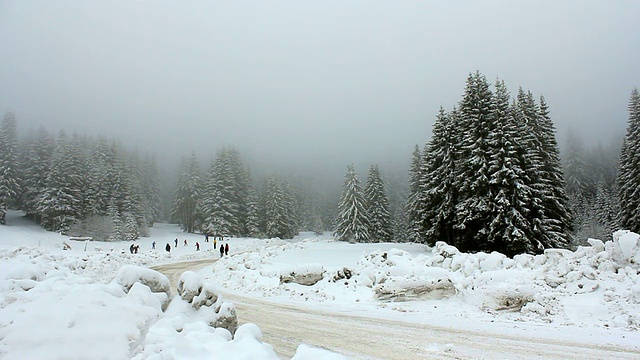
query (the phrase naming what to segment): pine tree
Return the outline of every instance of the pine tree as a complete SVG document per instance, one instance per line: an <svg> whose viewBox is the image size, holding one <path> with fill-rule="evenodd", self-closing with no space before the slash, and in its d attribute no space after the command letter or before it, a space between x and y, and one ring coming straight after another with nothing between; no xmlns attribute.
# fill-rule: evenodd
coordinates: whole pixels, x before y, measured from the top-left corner
<svg viewBox="0 0 640 360"><path fill-rule="evenodd" d="M623 143L620 156L620 165L618 185L620 209L620 225L624 228L636 232L640 232L640 94L637 88L632 91L628 107L629 115L627 130Z"/></svg>
<svg viewBox="0 0 640 360"><path fill-rule="evenodd" d="M5 218L7 209L11 204L16 202L17 196L20 192L18 173L18 159L16 119L13 113L6 113L0 125L0 224L6 224Z"/></svg>
<svg viewBox="0 0 640 360"><path fill-rule="evenodd" d="M250 186L249 189L247 201L247 211L245 227L246 229L246 235L250 237L260 237L261 233L260 228L260 215L259 202L258 197L255 190L253 186Z"/></svg>
<svg viewBox="0 0 640 360"><path fill-rule="evenodd" d="M408 227L406 231L409 241L418 243L423 242L420 225L422 224L420 212L420 208L421 204L419 200L420 194L420 183L422 176L421 172L422 164L421 166L422 154L417 144L412 155L412 159L409 170L409 180L408 193L406 205L406 220Z"/></svg>
<svg viewBox="0 0 640 360"><path fill-rule="evenodd" d="M418 200L420 204L420 226L423 230L423 237L426 243L432 246L438 241L445 241L450 244L456 244L456 236L453 228L454 224L459 179L455 177L456 165L456 160L460 139L458 131L458 124L460 120L460 113L455 109L449 115L441 107L433 128L433 136L425 148L423 155L420 185L420 194Z"/></svg>
<svg viewBox="0 0 640 360"><path fill-rule="evenodd" d="M274 175L265 181L265 187L263 191L264 200L265 228L265 233L267 237L272 238L276 237L281 238L290 238L289 231L287 201L283 185L277 176Z"/></svg>
<svg viewBox="0 0 640 360"><path fill-rule="evenodd" d="M566 193L571 197L579 196L590 197L588 178L586 172L585 149L582 141L573 130L570 129L567 136L567 150L564 159L564 172L566 179L566 186L565 184Z"/></svg>
<svg viewBox="0 0 640 360"><path fill-rule="evenodd" d="M199 202L201 201L203 194L203 190L202 179L200 173L200 169L196 155L192 152L190 158L183 158L180 167L180 174L175 194L175 198L171 212L172 218L179 223L185 232L193 233L196 229L196 225L201 215L197 212L200 208Z"/></svg>
<svg viewBox="0 0 640 360"><path fill-rule="evenodd" d="M595 214L600 231L589 236L604 240L611 240L613 232L620 229L619 222L620 206L615 191L607 186L607 185L603 178L602 180L598 182L595 200L593 210L592 210Z"/></svg>
<svg viewBox="0 0 640 360"><path fill-rule="evenodd" d="M492 109L495 128L489 135L489 143L493 150L489 168L491 193L490 206L491 220L483 250L492 250L504 252L508 255L513 255L525 252L535 252L534 243L536 234L529 217L532 192L527 175L524 169L520 131L516 118L515 108L509 106L509 95L504 82L498 81L495 86L496 89Z"/></svg>
<svg viewBox="0 0 640 360"><path fill-rule="evenodd" d="M456 177L459 181L456 205L456 217L454 227L457 233L455 246L464 251L481 250L485 242L488 230L487 225L491 221L489 212L490 208L489 200L494 195L490 193L488 168L491 155L490 145L488 141L489 135L495 128L491 107L493 95L489 88L489 84L484 76L477 72L468 77L465 92L460 103L460 118L459 127L460 141L456 156Z"/></svg>
<svg viewBox="0 0 640 360"><path fill-rule="evenodd" d="M571 216L567 209L567 198L564 192L555 133L544 98L538 107L532 94L519 89L517 99L510 105L510 97L503 81L496 82L494 94L484 77L477 72L468 76L464 94L459 107L448 114L441 108L433 129L433 136L425 148L421 164L419 190L417 199L420 222L418 226L428 244L432 245L437 241L445 241L464 251L499 251L509 255L525 252L536 254L549 247L567 247Z"/></svg>
<svg viewBox="0 0 640 360"><path fill-rule="evenodd" d="M236 175L233 170L232 159L228 149L221 149L218 153L211 167L206 181L204 197L202 205L202 213L204 218L203 229L207 232L216 235L226 236L239 235L241 226L239 216L238 218L239 205L236 198L237 194L237 190Z"/></svg>
<svg viewBox="0 0 640 360"><path fill-rule="evenodd" d="M44 190L46 185L46 178L51 165L51 157L55 148L55 138L43 127L40 128L34 132L30 132L26 139L21 158L21 162L23 166L23 179L22 187L23 191L20 208L30 216L35 217L39 223L40 220L36 210L37 200Z"/></svg>
<svg viewBox="0 0 640 360"><path fill-rule="evenodd" d="M148 226L153 226L153 224L161 219L162 210L161 209L161 201L159 181L158 182L159 174L158 167L155 156L146 155L145 159L142 164L142 179L141 177L144 200L144 211Z"/></svg>
<svg viewBox="0 0 640 360"><path fill-rule="evenodd" d="M359 242L367 242L371 239L368 232L369 224L364 202L364 196L354 165L351 163L348 167L338 208L337 227L334 234L340 241Z"/></svg>
<svg viewBox="0 0 640 360"><path fill-rule="evenodd" d="M389 210L389 201L385 191L383 182L377 165L371 165L369 171L366 185L364 191L365 205L368 218L369 227L368 232L372 241L383 242L387 242L393 240L391 217Z"/></svg>
<svg viewBox="0 0 640 360"><path fill-rule="evenodd" d="M541 180L543 200L544 216L543 227L544 237L541 245L546 248L566 248L570 241L569 235L573 227L573 219L568 205L569 201L565 189L565 185L557 140L555 136L555 127L549 116L549 110L544 97L541 95L536 125L533 129L540 143L539 153L542 164L541 171Z"/></svg>
<svg viewBox="0 0 640 360"><path fill-rule="evenodd" d="M55 150L53 154L51 168L47 176L45 189L37 200L37 210L41 216L42 224L46 229L60 232L64 234L77 220L81 219L83 215L81 210L83 202L82 195L83 182L82 177L87 171L81 167L81 160L82 154L80 150L77 137L70 139L62 131L57 141Z"/></svg>

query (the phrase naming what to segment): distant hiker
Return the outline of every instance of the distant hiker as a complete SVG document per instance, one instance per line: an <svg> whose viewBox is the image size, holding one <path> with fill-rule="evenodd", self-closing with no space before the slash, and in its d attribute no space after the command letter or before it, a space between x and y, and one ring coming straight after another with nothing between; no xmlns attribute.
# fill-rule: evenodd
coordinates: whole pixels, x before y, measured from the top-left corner
<svg viewBox="0 0 640 360"><path fill-rule="evenodd" d="M221 244L220 249L220 257L222 258L224 255L224 248L223 244Z"/></svg>
<svg viewBox="0 0 640 360"><path fill-rule="evenodd" d="M137 254L139 250L139 245L135 245L133 249L135 254Z"/></svg>
<svg viewBox="0 0 640 360"><path fill-rule="evenodd" d="M169 252L171 251L171 247L169 243L167 243L165 249L168 253Z"/></svg>
<svg viewBox="0 0 640 360"><path fill-rule="evenodd" d="M200 245L197 241L195 244L196 248L196 251L199 251L200 249Z"/></svg>
<svg viewBox="0 0 640 360"><path fill-rule="evenodd" d="M225 246L225 255L228 255L229 251L229 246L228 242Z"/></svg>
<svg viewBox="0 0 640 360"><path fill-rule="evenodd" d="M214 245L214 249L216 249L217 243L217 237L214 237L213 243Z"/></svg>
<svg viewBox="0 0 640 360"><path fill-rule="evenodd" d="M134 252L134 244L131 244L130 248L129 249L131 254L135 253Z"/></svg>
<svg viewBox="0 0 640 360"><path fill-rule="evenodd" d="M184 242L184 246L188 246L187 239L185 239Z"/></svg>
<svg viewBox="0 0 640 360"><path fill-rule="evenodd" d="M205 242L209 242L209 235L207 234L205 234Z"/></svg>
<svg viewBox="0 0 640 360"><path fill-rule="evenodd" d="M176 238L175 241L175 246L177 249L178 243L178 238Z"/></svg>
<svg viewBox="0 0 640 360"><path fill-rule="evenodd" d="M155 249L156 247L156 243L154 240L152 243L152 249Z"/></svg>

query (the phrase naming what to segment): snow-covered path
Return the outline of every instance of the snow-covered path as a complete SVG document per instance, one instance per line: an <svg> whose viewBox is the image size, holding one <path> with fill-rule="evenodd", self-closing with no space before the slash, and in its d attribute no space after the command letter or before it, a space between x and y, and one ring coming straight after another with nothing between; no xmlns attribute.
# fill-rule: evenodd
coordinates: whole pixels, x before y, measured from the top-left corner
<svg viewBox="0 0 640 360"><path fill-rule="evenodd" d="M640 359L640 352L619 347L577 342L561 341L546 338L526 337L448 328L442 325L416 324L398 321L326 312L295 305L283 304L230 294L224 295L236 305L239 323L255 323L262 329L264 341L272 345L280 357L291 359L300 343L328 349L356 359L498 359L502 358L541 359L557 358L570 359ZM211 260L176 263L153 267L169 277L174 287L181 273L188 270L196 271L212 264Z"/></svg>

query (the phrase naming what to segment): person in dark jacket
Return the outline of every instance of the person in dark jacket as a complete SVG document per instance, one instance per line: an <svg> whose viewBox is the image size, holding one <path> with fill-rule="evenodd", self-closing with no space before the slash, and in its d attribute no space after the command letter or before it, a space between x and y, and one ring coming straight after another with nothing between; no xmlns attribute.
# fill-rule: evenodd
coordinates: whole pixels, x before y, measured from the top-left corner
<svg viewBox="0 0 640 360"><path fill-rule="evenodd" d="M227 244L229 243L225 244L225 255L228 255L229 251L229 244Z"/></svg>
<svg viewBox="0 0 640 360"><path fill-rule="evenodd" d="M223 244L220 244L220 257L222 258L224 255L224 248Z"/></svg>
<svg viewBox="0 0 640 360"><path fill-rule="evenodd" d="M168 253L169 252L171 251L171 247L169 243L167 243L165 249Z"/></svg>

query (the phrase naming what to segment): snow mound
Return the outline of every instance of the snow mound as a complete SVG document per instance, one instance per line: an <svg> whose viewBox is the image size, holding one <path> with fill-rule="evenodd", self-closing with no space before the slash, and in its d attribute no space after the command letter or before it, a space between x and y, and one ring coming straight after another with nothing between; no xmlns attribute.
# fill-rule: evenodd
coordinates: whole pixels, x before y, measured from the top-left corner
<svg viewBox="0 0 640 360"><path fill-rule="evenodd" d="M396 248L364 252L355 260L340 261L340 255L335 256L334 266L320 265L290 265L294 258L312 258L319 245L317 240L282 244L223 259L214 265L212 280L227 288L258 296L286 298L296 300L345 304L368 303L374 305L391 301L395 303L449 301L470 306L492 317L499 317L506 321L528 321L555 322L567 325L613 327L629 330L640 330L640 235L627 231L614 232L613 240L605 242L595 239L589 239L590 246L580 247L575 251L549 248L541 255L522 254L510 258L500 253L463 253L453 246L440 241L427 251L410 252ZM310 287L283 280L292 278L294 274L313 273L327 273ZM341 242L329 242L323 246L328 249L342 247Z"/></svg>
<svg viewBox="0 0 640 360"><path fill-rule="evenodd" d="M293 267L282 269L280 276L280 283L294 283L307 286L310 286L315 284L324 278L324 269L322 264L315 263L313 264L304 264Z"/></svg>
<svg viewBox="0 0 640 360"><path fill-rule="evenodd" d="M209 325L215 328L224 328L233 334L236 330L238 326L236 310L234 305L223 300L214 284L209 281L205 281L201 276L194 272L188 271L181 275L178 285L178 295L174 301L180 300L184 304L190 304L192 311L183 310L191 315L206 320Z"/></svg>

